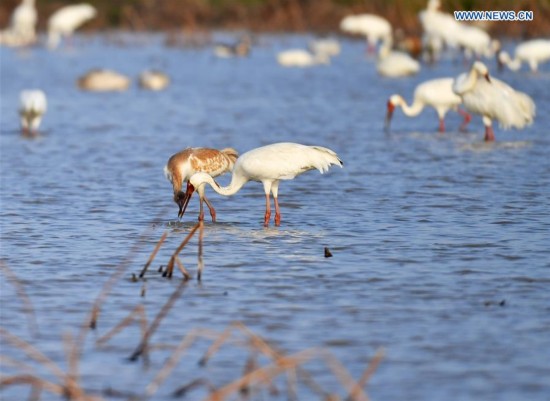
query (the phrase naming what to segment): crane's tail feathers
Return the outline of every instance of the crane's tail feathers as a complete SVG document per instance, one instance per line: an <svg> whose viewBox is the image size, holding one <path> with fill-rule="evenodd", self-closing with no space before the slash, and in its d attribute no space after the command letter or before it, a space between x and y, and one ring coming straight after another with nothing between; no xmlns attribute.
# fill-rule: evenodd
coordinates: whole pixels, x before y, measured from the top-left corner
<svg viewBox="0 0 550 401"><path fill-rule="evenodd" d="M229 159L232 164L234 164L239 156L238 152L235 149L231 148L225 148L221 150L221 154L222 153Z"/></svg>
<svg viewBox="0 0 550 401"><path fill-rule="evenodd" d="M311 146L311 148L317 151L316 153L317 157L313 160L313 164L315 168L319 170L321 174L322 174L328 171L331 165L335 165L343 168L343 162L338 156L335 152L330 149L318 146Z"/></svg>

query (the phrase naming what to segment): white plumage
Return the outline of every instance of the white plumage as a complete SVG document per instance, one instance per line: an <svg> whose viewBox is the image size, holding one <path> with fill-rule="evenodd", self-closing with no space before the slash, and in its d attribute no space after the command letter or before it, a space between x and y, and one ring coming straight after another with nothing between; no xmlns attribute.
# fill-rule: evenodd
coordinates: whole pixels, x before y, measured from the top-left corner
<svg viewBox="0 0 550 401"><path fill-rule="evenodd" d="M385 43L380 50L377 62L377 70L379 74L388 77L400 77L417 74L420 69L420 63L405 52L391 50L391 41Z"/></svg>
<svg viewBox="0 0 550 401"><path fill-rule="evenodd" d="M71 5L63 7L50 16L48 23L48 45L51 49L57 47L62 37L70 37L74 31L86 22L94 17L97 13L96 9L91 5L86 3L80 3L82 4Z"/></svg>
<svg viewBox="0 0 550 401"><path fill-rule="evenodd" d="M332 57L338 55L341 51L339 42L335 39L331 38L324 38L322 39L317 39L310 42L308 47L311 52L315 54L323 54Z"/></svg>
<svg viewBox="0 0 550 401"><path fill-rule="evenodd" d="M308 67L320 64L330 64L330 58L328 55L321 53L312 53L306 50L300 49L291 49L284 51L280 52L277 56L277 60L279 64L285 67Z"/></svg>
<svg viewBox="0 0 550 401"><path fill-rule="evenodd" d="M369 52L373 52L379 40L383 42L391 39L392 33L392 28L390 23L385 18L372 14L359 14L357 15L351 15L343 18L340 24L340 29L345 32L352 34L364 35L367 40Z"/></svg>
<svg viewBox="0 0 550 401"><path fill-rule="evenodd" d="M83 90L100 92L117 91L122 91L127 90L131 82L128 77L115 71L104 69L92 69L77 80L77 85Z"/></svg>
<svg viewBox="0 0 550 401"><path fill-rule="evenodd" d="M464 116L464 121L460 128L462 129L467 125L471 118L469 114L460 109L459 106L462 102L462 98L453 92L453 78L440 78L423 82L415 88L412 104L409 106L401 95L397 94L392 95L389 99L387 105L386 128L388 128L395 108L401 107L405 115L412 117L421 113L425 106L429 106L435 109L439 118L439 132L445 132L444 118L447 112L451 109L456 111Z"/></svg>
<svg viewBox="0 0 550 401"><path fill-rule="evenodd" d="M440 0L428 0L427 8L419 13L419 18L423 31L423 46L430 51L434 59L437 59L445 46L452 48L456 48L461 24L450 14L439 11L440 5Z"/></svg>
<svg viewBox="0 0 550 401"><path fill-rule="evenodd" d="M456 43L464 50L464 54L467 59L474 57L478 58L483 57L493 57L496 52L500 49L500 42L496 40L492 40L489 34L479 27L468 25L461 25L457 32Z"/></svg>
<svg viewBox="0 0 550 401"><path fill-rule="evenodd" d="M315 146L308 146L295 143L275 143L248 151L238 158L232 173L231 183L225 187L220 187L209 174L197 173L190 178L191 185L198 190L199 196L203 198L205 184L208 183L217 193L227 196L235 194L249 181L255 181L262 182L266 198L266 210L264 218L264 226L268 226L271 214L270 201L270 193L273 193L275 208L275 224L280 225L281 218L278 201L278 188L280 180L290 180L309 170L316 169L322 173L327 172L331 165L336 165L342 167L343 163L334 151L323 147Z"/></svg>
<svg viewBox="0 0 550 401"><path fill-rule="evenodd" d="M169 85L170 81L169 77L164 73L159 71L150 70L146 70L141 73L139 77L139 83L142 88L151 90L155 91L159 91L164 89Z"/></svg>
<svg viewBox="0 0 550 401"><path fill-rule="evenodd" d="M17 47L18 46L25 46L34 43L36 39L36 34L37 12L35 6L35 0L23 0L14 10L10 19L10 24L8 28L0 33L0 44Z"/></svg>
<svg viewBox="0 0 550 401"><path fill-rule="evenodd" d="M539 64L550 60L550 40L544 39L535 39L519 44L516 48L514 58L512 60L507 52L503 51L498 55L498 61L502 64L507 65L511 70L516 71L520 69L523 62L528 63L531 71L536 72Z"/></svg>
<svg viewBox="0 0 550 401"><path fill-rule="evenodd" d="M475 61L469 72L462 74L456 78L453 84L453 91L462 97L465 109L482 116L485 127L485 141L491 141L495 140L491 120L496 119L502 128L523 128L527 125L532 123L535 115L535 105L533 100L526 94L515 90L505 83L493 77L489 77L488 67L481 62Z"/></svg>
<svg viewBox="0 0 550 401"><path fill-rule="evenodd" d="M20 105L19 110L21 127L24 134L36 134L40 125L43 116L47 109L47 102L45 93L41 90L36 89L32 90L25 90L20 93Z"/></svg>

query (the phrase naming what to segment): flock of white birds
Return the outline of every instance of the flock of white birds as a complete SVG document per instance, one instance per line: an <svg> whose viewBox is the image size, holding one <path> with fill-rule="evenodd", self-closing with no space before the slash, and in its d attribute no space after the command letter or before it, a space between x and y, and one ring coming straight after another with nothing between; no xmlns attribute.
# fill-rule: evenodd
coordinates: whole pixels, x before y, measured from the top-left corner
<svg viewBox="0 0 550 401"><path fill-rule="evenodd" d="M459 22L450 14L440 11L440 0L428 0L427 7L418 14L423 31L421 46L423 60L436 63L445 49L462 50L464 59L474 59L470 69L457 77L440 78L427 81L417 86L410 106L400 94L390 95L387 104L386 126L388 130L395 108L401 108L406 116L416 116L427 106L434 108L438 114L440 132L445 130L445 114L452 109L465 117L461 129L465 128L471 118L468 112L481 115L485 128L485 141L494 141L493 120L505 128L523 128L533 122L535 114L535 104L532 98L490 75L488 68L480 59L495 57L500 65L517 72L525 62L535 74L540 64L550 60L550 39L537 39L518 44L513 57L500 49L500 43L480 28ZM189 148L172 156L165 169L166 176L173 184L175 201L179 207L179 216L183 215L192 194L196 189L200 197L200 219L203 219L203 201L207 203L214 221L216 212L204 195L204 185L209 184L217 192L224 195L235 194L248 180L262 181L266 197L266 209L264 224L268 226L271 214L270 193L275 198L275 224L280 224L281 219L277 197L279 181L293 178L306 171L316 169L323 173L332 165L342 166L342 162L332 150L317 146L307 146L291 143L279 143L252 150L233 160L222 151L202 148ZM385 18L371 14L346 16L340 23L340 29L347 34L365 36L369 53L374 54L378 46L376 69L380 75L388 77L403 77L420 72L421 63L406 52L395 50L392 26ZM83 3L64 7L55 12L48 20L47 47L55 49L63 38L67 39L81 25L96 15L96 11L91 5ZM8 46L25 46L35 43L37 15L34 0L23 0L13 12L9 27L0 33L0 44ZM340 45L336 39L324 39L311 42L308 49L291 49L280 52L276 57L277 62L284 67L309 67L321 64L330 64L331 58L340 54ZM46 95L39 89L21 91L19 111L22 131L27 134L36 134L47 107ZM96 91L122 91L129 87L131 79L114 71L93 69L77 80L77 84L81 89ZM225 58L248 56L252 41L244 37L233 45L219 44L214 47L214 55ZM138 81L142 87L153 90L163 90L169 83L169 78L161 71L144 71ZM231 185L221 188L211 177L233 170ZM186 192L181 189L184 182L188 182Z"/></svg>

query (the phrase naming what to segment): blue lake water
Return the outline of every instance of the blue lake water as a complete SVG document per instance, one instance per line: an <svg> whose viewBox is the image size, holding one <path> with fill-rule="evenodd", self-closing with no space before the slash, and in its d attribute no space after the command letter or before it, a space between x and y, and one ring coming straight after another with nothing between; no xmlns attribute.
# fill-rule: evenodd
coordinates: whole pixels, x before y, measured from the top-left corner
<svg viewBox="0 0 550 401"><path fill-rule="evenodd" d="M204 270L202 284L191 280L151 340L154 344L175 345L194 327L220 332L231 322L238 320L288 354L312 347L327 347L357 379L380 346L386 355L365 389L372 400L550 400L550 68L546 64L537 76L526 71L497 73L493 59L487 62L494 75L533 97L538 108L535 124L521 131L495 129L496 143L484 144L481 118L475 115L467 133L457 131L462 118L451 111L446 118L448 133L439 134L435 111L428 109L412 120L396 110L390 134L383 133L386 99L395 92L410 100L416 84L434 77L457 76L468 67L449 58L411 78L380 79L361 42L342 38L342 52L330 65L306 69L285 69L276 64L275 52L290 47L305 47L310 36L261 36L248 59L217 60L210 49L164 48L161 36L145 36L122 44L103 37L77 38L74 45L53 53L38 47L25 52L1 48L0 152L1 182L1 260L20 280L35 310L40 334L31 336L20 296L5 274L1 277L1 327L29 342L66 370L62 336L77 333L105 282L138 243L121 280L117 281L103 304L96 331L89 334L79 363L82 387L109 400L122 398L104 393L107 388L141 394L172 351L166 348L150 353L149 366L126 361L139 342L139 328L135 324L114 337L105 348L93 343L137 306L142 304L150 322L181 282L179 271L169 281L157 273L196 222L199 200L193 199L182 222L178 222L170 184L163 176L163 167L170 155L189 146L233 147L241 153L272 142L288 141L330 147L344 160L344 169L334 168L324 176L314 170L279 186L282 226L263 228L264 198L262 185L251 181L234 197L225 198L206 190L219 215L217 224L206 220L204 236ZM216 388L238 377L248 353L245 348L227 346L204 368L196 364L211 342L203 339L192 348L151 399L171 399L172 391L196 378L207 377ZM98 94L79 91L74 81L96 66L114 69L135 78L144 69L158 68L172 77L169 89L156 93L142 90L134 83L127 92ZM49 103L39 138L28 139L19 135L17 111L19 91L35 87L45 90ZM169 233L147 276L145 297L140 296L143 283L130 281L131 274L139 272L163 232ZM307 365L321 384L344 397L333 376L317 361ZM42 377L52 377L5 339L0 343L2 355L33 365ZM182 263L194 274L197 264L197 241L195 237L181 254ZM14 385L0 393L7 400L27 399L29 389ZM258 399L288 399L287 392L281 391ZM320 398L301 386L300 400ZM183 399L201 399L207 393L201 388ZM21 371L4 364L1 374L10 375ZM323 249L328 246L334 257L325 259ZM61 399L44 391L41 399Z"/></svg>

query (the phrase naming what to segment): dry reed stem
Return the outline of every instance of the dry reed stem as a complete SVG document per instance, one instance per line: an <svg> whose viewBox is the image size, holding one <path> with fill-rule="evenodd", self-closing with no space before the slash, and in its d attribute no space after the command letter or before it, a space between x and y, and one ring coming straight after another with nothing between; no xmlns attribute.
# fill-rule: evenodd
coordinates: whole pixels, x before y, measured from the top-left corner
<svg viewBox="0 0 550 401"><path fill-rule="evenodd" d="M358 390L358 389L362 389L366 387L368 381L372 375L376 370L384 357L385 353L384 348L379 348L372 359L365 369L359 380L357 381L356 386L358 387L354 387L347 398L347 400L354 399Z"/></svg>
<svg viewBox="0 0 550 401"><path fill-rule="evenodd" d="M201 336L200 330L194 329L184 337L174 352L170 356L162 367L157 373L151 382L146 386L145 393L141 398L142 399L151 397L154 394L176 366L185 352L195 341L197 337Z"/></svg>
<svg viewBox="0 0 550 401"><path fill-rule="evenodd" d="M4 329L0 327L0 336L4 337L10 343L15 347L22 351L33 360L41 364L46 368L60 380L65 380L65 373L50 359L37 349L28 343Z"/></svg>
<svg viewBox="0 0 550 401"><path fill-rule="evenodd" d="M140 343L134 352L129 358L131 361L135 361L147 348L149 339L154 333L160 324L163 319L170 310L175 302L181 295L187 284L187 281L182 281L176 290L171 296L155 317L149 328L147 330L143 335Z"/></svg>
<svg viewBox="0 0 550 401"><path fill-rule="evenodd" d="M12 284L15 288L16 293L22 301L24 305L22 309L27 316L29 327L29 329L31 336L36 336L39 332L36 317L32 303L27 295L23 285L13 271L9 268L5 262L0 261L0 269L2 270L6 277Z"/></svg>
<svg viewBox="0 0 550 401"><path fill-rule="evenodd" d="M235 329L241 331L249 340L252 347L271 359L275 360L285 355L275 350L263 339L254 333L245 325L240 322L232 322L209 348L199 362L200 365L205 365L211 356L218 351L222 344L228 340ZM314 392L326 398L329 395L313 378L309 372L302 368L298 368L298 372L306 385Z"/></svg>
<svg viewBox="0 0 550 401"><path fill-rule="evenodd" d="M150 265L154 259L160 248L167 236L168 232L169 231L165 231L157 243L149 258L139 275L140 278L143 278Z"/></svg>
<svg viewBox="0 0 550 401"><path fill-rule="evenodd" d="M129 326L132 322L136 320L136 315L139 320L142 337L144 336L147 330L147 322L146 313L143 305L137 305L128 315L113 328L105 334L96 340L96 346L101 346L102 345L124 329L125 327Z"/></svg>
<svg viewBox="0 0 550 401"><path fill-rule="evenodd" d="M174 259L178 267L178 268L184 277L184 280L190 280L192 277L190 273L186 270L183 264L179 258L179 256L176 256Z"/></svg>
<svg viewBox="0 0 550 401"><path fill-rule="evenodd" d="M271 364L253 371L226 385L208 396L205 401L220 401L224 400L229 396L237 392L243 387L250 387L257 383L260 384L263 382L271 382L272 379L291 368L295 368L299 365L315 357L319 354L319 349L314 348L304 350L292 355L279 358Z"/></svg>
<svg viewBox="0 0 550 401"><path fill-rule="evenodd" d="M216 390L211 383L206 379L202 378L198 378L183 386L175 390L171 395L176 398L183 397L186 393L195 388L201 387L206 387L210 392L214 392Z"/></svg>
<svg viewBox="0 0 550 401"><path fill-rule="evenodd" d="M10 366L16 368L20 370L32 371L35 369L30 365L26 364L22 362L5 355L0 355L0 366L6 367Z"/></svg>
<svg viewBox="0 0 550 401"><path fill-rule="evenodd" d="M168 264L165 273L163 274L165 277L172 278L174 263L175 259L187 244L194 234L199 227L201 223L197 223L192 229L189 233L184 239L180 245L173 254Z"/></svg>
<svg viewBox="0 0 550 401"><path fill-rule="evenodd" d="M46 390L51 393L56 394L61 396L65 395L65 390L63 386L41 379L32 375L22 374L24 375L5 376L0 378L0 388L16 385L26 384L30 386L34 389Z"/></svg>

